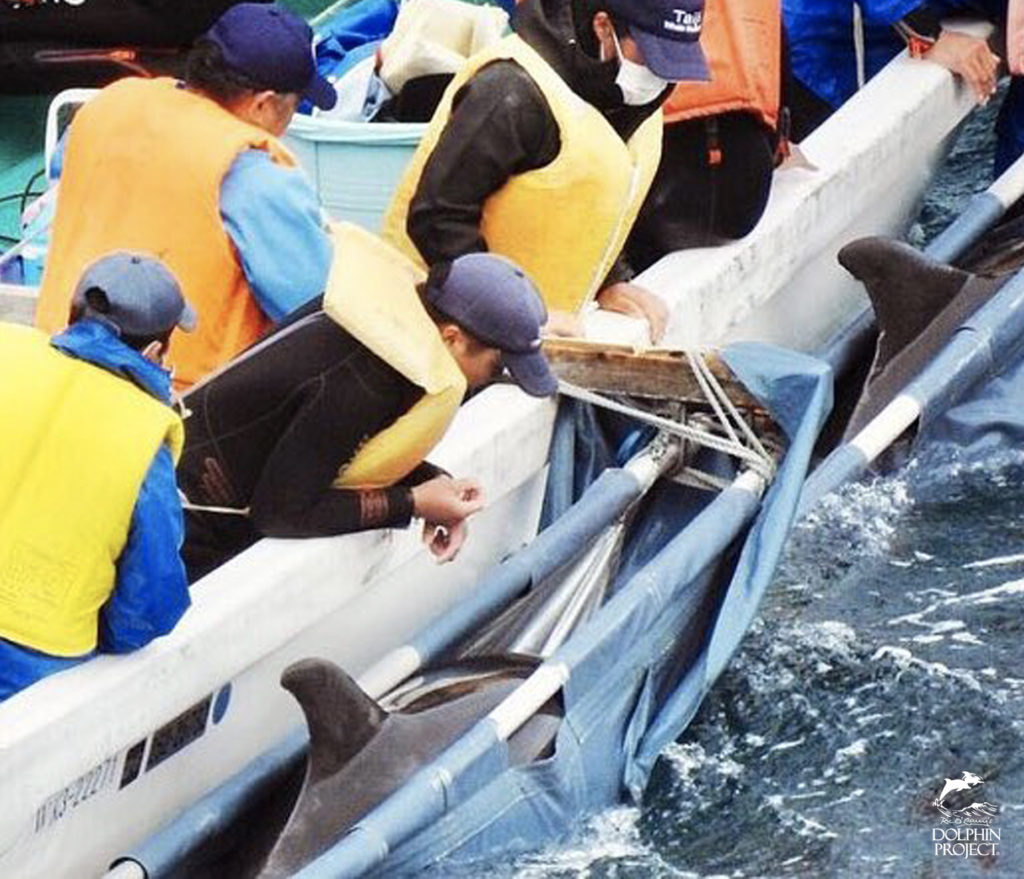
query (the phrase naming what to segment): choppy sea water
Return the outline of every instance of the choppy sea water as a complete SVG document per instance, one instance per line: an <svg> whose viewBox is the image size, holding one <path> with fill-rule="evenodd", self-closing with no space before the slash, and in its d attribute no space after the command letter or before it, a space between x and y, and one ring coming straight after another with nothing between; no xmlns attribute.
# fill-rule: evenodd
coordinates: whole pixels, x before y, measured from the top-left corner
<svg viewBox="0 0 1024 879"><path fill-rule="evenodd" d="M891 475L847 487L824 501L797 526L759 618L687 733L660 758L640 807L622 806L594 816L573 840L495 867L491 875L525 879L583 877L1024 877L1024 452L1008 451L996 460L965 462L950 448L929 448ZM922 244L948 223L969 195L988 184L994 105L974 115L927 200L911 239ZM985 779L978 798L999 807L991 827L1000 833L995 857L935 853L935 833L945 828L933 803L946 778L959 779L965 770Z"/></svg>

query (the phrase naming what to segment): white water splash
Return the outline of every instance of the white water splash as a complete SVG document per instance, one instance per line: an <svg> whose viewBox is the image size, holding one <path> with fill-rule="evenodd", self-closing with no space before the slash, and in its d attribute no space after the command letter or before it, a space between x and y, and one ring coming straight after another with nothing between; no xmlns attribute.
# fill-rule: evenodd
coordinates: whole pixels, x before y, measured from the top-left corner
<svg viewBox="0 0 1024 879"><path fill-rule="evenodd" d="M922 609L889 619L886 625L893 626L910 625L928 630L924 634L900 639L906 643L928 645L943 641L948 637L957 644L965 646L984 646L985 642L968 630L966 623L959 619L932 620L928 618L941 611L953 608L960 609L998 605L1010 600L1024 598L1024 580L1016 580L987 589L962 595L948 590L933 589L922 591L919 596L933 595L938 597Z"/></svg>
<svg viewBox="0 0 1024 879"><path fill-rule="evenodd" d="M839 542L845 536L848 550L864 556L882 556L888 551L891 539L897 531L897 521L913 504L905 479L901 477L888 477L867 483L858 482L846 485L838 491L822 499L795 527L796 531L820 532L823 528Z"/></svg>
<svg viewBox="0 0 1024 879"><path fill-rule="evenodd" d="M868 740L862 738L856 740L849 745L836 751L834 758L835 762L845 762L861 758L866 756Z"/></svg>
<svg viewBox="0 0 1024 879"><path fill-rule="evenodd" d="M730 779L736 779L743 775L746 766L732 758L736 748L735 742L729 742L719 751L710 755L698 743L670 743L660 754L669 764L677 781L686 784L691 783L698 771L709 765L719 776Z"/></svg>
<svg viewBox="0 0 1024 879"><path fill-rule="evenodd" d="M846 659L852 658L857 639L857 634L854 628L843 622L835 620L827 620L815 623L801 623L793 625L785 638L780 640L780 646L784 649L814 650Z"/></svg>
<svg viewBox="0 0 1024 879"><path fill-rule="evenodd" d="M990 567L1016 564L1024 562L1024 553L1000 556L963 564L962 566L965 570L986 568Z"/></svg>
<svg viewBox="0 0 1024 879"><path fill-rule="evenodd" d="M930 662L917 658L906 648L887 645L882 645L871 657L872 661L890 660L898 667L900 675L909 670L919 670L930 676L953 679L975 691L981 691L982 687L977 679L971 672L961 669L952 669L940 662Z"/></svg>
<svg viewBox="0 0 1024 879"><path fill-rule="evenodd" d="M781 795L769 795L764 798L765 805L776 813L782 826L788 832L806 838L824 840L838 838L836 833L831 830L828 826L815 819L809 817L786 806L786 801L798 798Z"/></svg>
<svg viewBox="0 0 1024 879"><path fill-rule="evenodd" d="M1024 579L1009 582L999 586L953 599L946 600L943 604L955 604L960 603L979 606L998 604L1005 598L1013 598L1017 597L1024 598Z"/></svg>
<svg viewBox="0 0 1024 879"><path fill-rule="evenodd" d="M767 759L770 754L788 751L806 744L806 737L801 737L798 739L781 742L772 746L762 759Z"/></svg>
<svg viewBox="0 0 1024 879"><path fill-rule="evenodd" d="M973 478L982 477L991 485L1000 487L1008 485L1008 472L1024 464L1024 452L1011 446L1000 448L986 447L979 457L967 457L968 452L956 444L944 443L932 443L921 456L909 463L908 470L912 468L918 471L927 483L941 485L962 483Z"/></svg>

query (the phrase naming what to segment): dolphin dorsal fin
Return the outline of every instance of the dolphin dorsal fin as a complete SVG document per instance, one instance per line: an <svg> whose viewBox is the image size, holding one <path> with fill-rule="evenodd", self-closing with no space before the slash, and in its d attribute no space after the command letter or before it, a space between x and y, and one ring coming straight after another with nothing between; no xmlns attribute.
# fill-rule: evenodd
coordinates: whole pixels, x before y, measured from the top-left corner
<svg viewBox="0 0 1024 879"><path fill-rule="evenodd" d="M388 715L344 670L327 660L312 658L294 663L286 668L281 677L281 685L295 696L305 715L310 736L310 756L307 784L335 773L365 747L379 731Z"/></svg>
<svg viewBox="0 0 1024 879"><path fill-rule="evenodd" d="M863 283L871 300L880 334L875 360L872 365L871 379L908 344L917 338L934 318L949 304L971 276L966 272L929 258L906 243L881 237L866 237L842 247L838 255L839 262L855 277Z"/></svg>

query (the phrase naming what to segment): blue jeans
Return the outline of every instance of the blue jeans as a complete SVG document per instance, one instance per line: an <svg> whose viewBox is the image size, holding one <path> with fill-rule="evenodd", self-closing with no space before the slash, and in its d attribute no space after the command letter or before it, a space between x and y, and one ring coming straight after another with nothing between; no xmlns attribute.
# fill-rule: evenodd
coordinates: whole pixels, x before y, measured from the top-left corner
<svg viewBox="0 0 1024 879"><path fill-rule="evenodd" d="M82 663L95 655L94 651L78 657L60 657L42 653L0 638L0 702L48 675L58 672Z"/></svg>

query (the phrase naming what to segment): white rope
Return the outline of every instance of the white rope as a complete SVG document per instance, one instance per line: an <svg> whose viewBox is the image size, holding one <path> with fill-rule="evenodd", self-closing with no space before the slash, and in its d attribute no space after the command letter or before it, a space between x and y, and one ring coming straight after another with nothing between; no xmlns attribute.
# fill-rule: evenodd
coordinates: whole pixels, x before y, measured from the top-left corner
<svg viewBox="0 0 1024 879"><path fill-rule="evenodd" d="M634 418L702 446L729 455L742 461L769 482L775 475L775 463L771 455L737 408L708 364L703 351L688 349L684 351L691 370L705 398L713 410L718 427L725 433L724 437L689 423L676 421L620 402L564 381L560 381L560 392L564 394ZM717 488L723 483L715 477L687 467L683 473L693 479Z"/></svg>
<svg viewBox="0 0 1024 879"><path fill-rule="evenodd" d="M715 401L719 400L731 419L731 424L735 424L744 436L747 443L770 463L774 473L774 462L770 454L734 404L708 364L701 352L694 352L687 350L686 354L696 377L709 401L715 409L731 437L740 442L725 417L720 413Z"/></svg>
<svg viewBox="0 0 1024 879"><path fill-rule="evenodd" d="M712 407L720 424L726 432L732 442L739 444L740 440L733 428L721 404L704 371L705 362L700 354L687 349L685 354L692 373L697 380L706 399ZM720 386L716 386L720 394L722 392Z"/></svg>
<svg viewBox="0 0 1024 879"><path fill-rule="evenodd" d="M723 453L743 461L753 470L768 481L773 478L775 469L774 462L760 452L704 430L630 406L562 380L559 384L559 390L562 394L633 418L700 445Z"/></svg>

